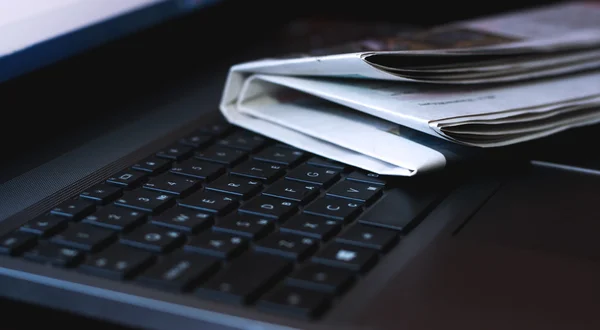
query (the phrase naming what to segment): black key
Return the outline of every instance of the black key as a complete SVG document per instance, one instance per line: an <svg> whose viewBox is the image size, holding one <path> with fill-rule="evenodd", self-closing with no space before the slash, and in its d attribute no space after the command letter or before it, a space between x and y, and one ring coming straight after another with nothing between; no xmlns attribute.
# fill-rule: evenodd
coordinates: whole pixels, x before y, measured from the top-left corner
<svg viewBox="0 0 600 330"><path fill-rule="evenodd" d="M108 205L96 212L84 218L82 222L98 226L121 231L127 231L144 222L146 218L146 214L143 212L113 205Z"/></svg>
<svg viewBox="0 0 600 330"><path fill-rule="evenodd" d="M160 158L169 159L179 161L184 159L188 157L193 153L193 149L187 146L175 144L164 149L158 152L156 156Z"/></svg>
<svg viewBox="0 0 600 330"><path fill-rule="evenodd" d="M56 266L67 267L73 267L84 259L84 253L76 249L64 247L47 242L42 242L30 250L24 253L24 258L41 263L48 263Z"/></svg>
<svg viewBox="0 0 600 330"><path fill-rule="evenodd" d="M337 162L317 156L315 156L311 158L306 162L309 164L321 167L336 169L340 171L344 171L347 167L345 164Z"/></svg>
<svg viewBox="0 0 600 330"><path fill-rule="evenodd" d="M53 208L50 212L51 214L59 216L66 217L72 220L78 220L82 218L95 211L95 204L89 200L79 199L75 199L73 200L68 200L64 202Z"/></svg>
<svg viewBox="0 0 600 330"><path fill-rule="evenodd" d="M279 198L287 199L303 204L307 202L319 194L319 186L312 184L282 179L274 183L267 188L262 194L266 195Z"/></svg>
<svg viewBox="0 0 600 330"><path fill-rule="evenodd" d="M223 146L247 151L252 152L263 146L266 142L266 139L264 137L245 131L238 131L224 138L217 141L217 144Z"/></svg>
<svg viewBox="0 0 600 330"><path fill-rule="evenodd" d="M426 214L439 196L435 191L428 190L406 189L395 188L387 191L381 199L374 204L363 214L359 218L359 222L370 225L383 227L400 231L406 233Z"/></svg>
<svg viewBox="0 0 600 330"><path fill-rule="evenodd" d="M324 241L329 239L336 234L341 228L341 223L337 220L329 219L307 214L300 214L293 217L287 221L280 227L280 231L300 235L312 237Z"/></svg>
<svg viewBox="0 0 600 330"><path fill-rule="evenodd" d="M379 174L374 173L370 172L354 171L347 176L347 179L350 180L354 181L361 182L372 185L378 185L385 186L386 183Z"/></svg>
<svg viewBox="0 0 600 330"><path fill-rule="evenodd" d="M231 176L223 176L212 183L206 186L206 189L239 196L242 199L247 199L253 196L260 191L262 187L262 183L257 180L239 177Z"/></svg>
<svg viewBox="0 0 600 330"><path fill-rule="evenodd" d="M113 186L106 184L98 184L89 189L88 189L80 194L80 198L87 199L92 201L98 204L106 204L112 201L117 198L121 195L121 190L119 187Z"/></svg>
<svg viewBox="0 0 600 330"><path fill-rule="evenodd" d="M255 216L236 213L233 213L217 221L217 222L213 228L216 231L221 231L243 236L247 236L251 239L256 239L264 236L271 231L274 226L271 220Z"/></svg>
<svg viewBox="0 0 600 330"><path fill-rule="evenodd" d="M177 247L185 242L185 235L184 235L178 231L171 230L167 228L155 226L151 224L147 224L138 228L132 232L125 235L120 239L121 243L130 246L157 252L167 252Z"/></svg>
<svg viewBox="0 0 600 330"><path fill-rule="evenodd" d="M174 198L172 195L139 189L138 190L126 192L123 196L115 201L115 205L143 211L151 213L159 213L171 206L174 202Z"/></svg>
<svg viewBox="0 0 600 330"><path fill-rule="evenodd" d="M326 187L330 185L334 182L339 178L340 170L335 169L320 167L308 164L302 164L295 169L290 172L286 177L287 179L309 183L319 185Z"/></svg>
<svg viewBox="0 0 600 330"><path fill-rule="evenodd" d="M272 286L276 284L285 274L291 270L292 264L287 260L266 254L256 254L250 253L241 257L233 262L221 272L204 284L196 291L198 295L206 298L243 304L251 303Z"/></svg>
<svg viewBox="0 0 600 330"><path fill-rule="evenodd" d="M240 162L247 156L247 152L240 150L217 146L214 146L202 151L196 152L194 157L199 159L217 163L224 164L230 166L234 165Z"/></svg>
<svg viewBox="0 0 600 330"><path fill-rule="evenodd" d="M238 165L229 172L233 175L241 176L259 180L267 182L271 182L280 177L285 173L284 166L285 165L273 164L252 160L250 160Z"/></svg>
<svg viewBox="0 0 600 330"><path fill-rule="evenodd" d="M167 159L162 159L155 156L151 156L135 164L132 168L136 170L141 171L147 172L153 175L155 175L164 171L170 167L171 161Z"/></svg>
<svg viewBox="0 0 600 330"><path fill-rule="evenodd" d="M377 252L371 249L355 246L334 242L332 242L326 246L313 257L312 261L316 263L347 269L357 272L364 272L370 269L377 261L378 257Z"/></svg>
<svg viewBox="0 0 600 330"><path fill-rule="evenodd" d="M177 164L176 164L171 168L170 172L174 174L185 176L205 181L211 181L213 180L225 172L225 167L222 165L196 159L189 159Z"/></svg>
<svg viewBox="0 0 600 330"><path fill-rule="evenodd" d="M151 220L152 224L172 229L189 233L196 233L211 226L213 222L213 214L192 209L180 207L175 207L168 210L162 214L157 216L153 216Z"/></svg>
<svg viewBox="0 0 600 330"><path fill-rule="evenodd" d="M259 241L255 245L255 250L259 252L268 253L296 260L302 260L316 251L318 247L317 241L315 239L287 233L276 232Z"/></svg>
<svg viewBox="0 0 600 330"><path fill-rule="evenodd" d="M286 284L292 286L300 287L332 294L339 294L345 291L354 281L354 274L350 271L318 264L309 263L289 275L286 280Z"/></svg>
<svg viewBox="0 0 600 330"><path fill-rule="evenodd" d="M301 288L283 285L268 293L257 302L257 307L262 310L284 314L300 318L313 319L318 317L326 311L330 304L330 297L326 294L321 292L313 291Z"/></svg>
<svg viewBox="0 0 600 330"><path fill-rule="evenodd" d="M295 166L302 158L305 154L303 151L273 146L270 147L266 148L254 156L253 158L257 160L285 165L289 167Z"/></svg>
<svg viewBox="0 0 600 330"><path fill-rule="evenodd" d="M310 204L304 209L304 213L306 213L329 218L336 219L346 222L351 220L354 216L362 210L362 203L360 202L350 201L337 198L325 197L320 197Z"/></svg>
<svg viewBox="0 0 600 330"><path fill-rule="evenodd" d="M133 170L125 170L109 178L106 182L110 184L116 185L130 189L135 187L140 184L147 178L148 174L144 172Z"/></svg>
<svg viewBox="0 0 600 330"><path fill-rule="evenodd" d="M68 222L65 218L54 216L49 215L45 215L32 220L20 227L20 230L41 236L46 237L50 236L62 230L67 227Z"/></svg>
<svg viewBox="0 0 600 330"><path fill-rule="evenodd" d="M57 235L52 237L51 241L58 244L74 248L93 252L99 250L111 242L115 237L114 232L110 230L82 223L70 224L66 230Z"/></svg>
<svg viewBox="0 0 600 330"><path fill-rule="evenodd" d="M20 254L34 245L37 239L36 235L20 231L16 231L0 237L0 253L4 254L13 255L18 255Z"/></svg>
<svg viewBox="0 0 600 330"><path fill-rule="evenodd" d="M116 279L122 279L131 278L151 265L155 258L153 254L145 251L135 249L117 244L112 246L105 250L97 254L91 256L80 266L80 270L86 273Z"/></svg>
<svg viewBox="0 0 600 330"><path fill-rule="evenodd" d="M196 179L180 176L175 175L170 173L164 173L152 179L148 182L143 185L143 188L159 192L164 193L172 194L180 196L186 196L195 191L200 187L200 181Z"/></svg>
<svg viewBox="0 0 600 330"><path fill-rule="evenodd" d="M242 236L223 232L208 231L192 237L190 242L184 247L186 251L205 254L225 259L230 259L238 255L245 250L248 244L248 240Z"/></svg>
<svg viewBox="0 0 600 330"><path fill-rule="evenodd" d="M284 143L277 142L276 144L275 142L275 146L279 147L280 148L290 149L299 150L299 149L291 145Z"/></svg>
<svg viewBox="0 0 600 330"><path fill-rule="evenodd" d="M215 123L205 126L199 128L197 132L201 132L214 136L220 136L228 132L232 129L232 127L229 123L223 122L219 122L221 123Z"/></svg>
<svg viewBox="0 0 600 330"><path fill-rule="evenodd" d="M204 132L200 131L196 131L196 132L190 134L179 140L179 143L193 148L198 148L203 147L207 145L213 140L212 136Z"/></svg>
<svg viewBox="0 0 600 330"><path fill-rule="evenodd" d="M249 201L239 208L239 212L257 215L262 217L266 217L280 220L285 218L294 213L297 209L297 203L292 201L280 199L268 196L261 196L256 197Z"/></svg>
<svg viewBox="0 0 600 330"><path fill-rule="evenodd" d="M199 191L189 196L182 200L178 201L179 205L183 207L191 208L206 211L220 215L225 214L234 209L238 204L235 197L210 191Z"/></svg>
<svg viewBox="0 0 600 330"><path fill-rule="evenodd" d="M387 229L373 227L360 224L354 224L345 230L340 236L336 237L336 241L347 244L360 246L377 250L381 252L386 252L395 244L398 238L397 232Z"/></svg>
<svg viewBox="0 0 600 330"><path fill-rule="evenodd" d="M213 257L203 255L178 252L165 258L139 276L135 281L160 289L176 291L188 291L200 281L218 270L220 263L218 259Z"/></svg>
<svg viewBox="0 0 600 330"><path fill-rule="evenodd" d="M379 185L369 184L359 182L355 182L348 180L342 180L336 184L327 191L327 195L362 202L368 204L375 200L381 193L383 187Z"/></svg>

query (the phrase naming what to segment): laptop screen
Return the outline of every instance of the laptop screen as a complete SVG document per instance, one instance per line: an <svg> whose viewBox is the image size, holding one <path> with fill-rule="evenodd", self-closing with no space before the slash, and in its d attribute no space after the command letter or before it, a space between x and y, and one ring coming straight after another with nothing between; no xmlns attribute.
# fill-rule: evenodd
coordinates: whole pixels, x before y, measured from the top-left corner
<svg viewBox="0 0 600 330"><path fill-rule="evenodd" d="M17 76L114 39L161 22L166 19L211 5L222 0L42 0L0 0L0 52L0 83Z"/></svg>

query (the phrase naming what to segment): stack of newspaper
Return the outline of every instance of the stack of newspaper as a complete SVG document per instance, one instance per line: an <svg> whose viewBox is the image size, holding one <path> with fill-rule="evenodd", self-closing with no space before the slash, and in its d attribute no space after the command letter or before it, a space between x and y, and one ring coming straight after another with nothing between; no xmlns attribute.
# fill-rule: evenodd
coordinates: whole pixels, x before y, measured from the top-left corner
<svg viewBox="0 0 600 330"><path fill-rule="evenodd" d="M367 40L293 57L266 59L235 65L230 70L220 107L225 117L232 123L308 151L382 175L409 176L442 168L456 157L460 158L471 149L501 147L542 137L574 127L593 124L600 121L600 2L585 1L564 3L451 24L420 32L403 33L377 40Z"/></svg>

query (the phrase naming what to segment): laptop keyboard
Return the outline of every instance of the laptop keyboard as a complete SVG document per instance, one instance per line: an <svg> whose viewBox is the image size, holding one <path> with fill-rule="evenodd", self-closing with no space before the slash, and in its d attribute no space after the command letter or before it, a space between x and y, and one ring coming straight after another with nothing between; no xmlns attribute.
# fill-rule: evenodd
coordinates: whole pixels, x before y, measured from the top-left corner
<svg viewBox="0 0 600 330"><path fill-rule="evenodd" d="M246 305L266 311L308 318L319 318L389 252L436 200L437 194L413 194L410 190L390 187L382 177L325 159L229 125L220 123L205 127L113 175L0 238L0 253L87 274L227 303Z"/></svg>

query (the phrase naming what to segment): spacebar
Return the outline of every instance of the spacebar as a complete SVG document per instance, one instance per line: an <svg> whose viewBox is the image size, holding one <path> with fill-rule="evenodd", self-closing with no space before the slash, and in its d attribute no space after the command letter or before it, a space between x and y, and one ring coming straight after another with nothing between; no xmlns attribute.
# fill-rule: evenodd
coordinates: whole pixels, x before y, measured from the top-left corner
<svg viewBox="0 0 600 330"><path fill-rule="evenodd" d="M366 212L359 218L359 222L366 224L388 228L400 231L406 233L413 228L416 223L423 217L439 196L439 193L432 191L413 191L405 189L398 188L390 190Z"/></svg>
<svg viewBox="0 0 600 330"><path fill-rule="evenodd" d="M288 260L267 254L249 253L235 260L219 274L197 289L196 293L206 298L243 304L250 303L255 300L263 293L281 279L286 273L290 271L292 265Z"/></svg>

